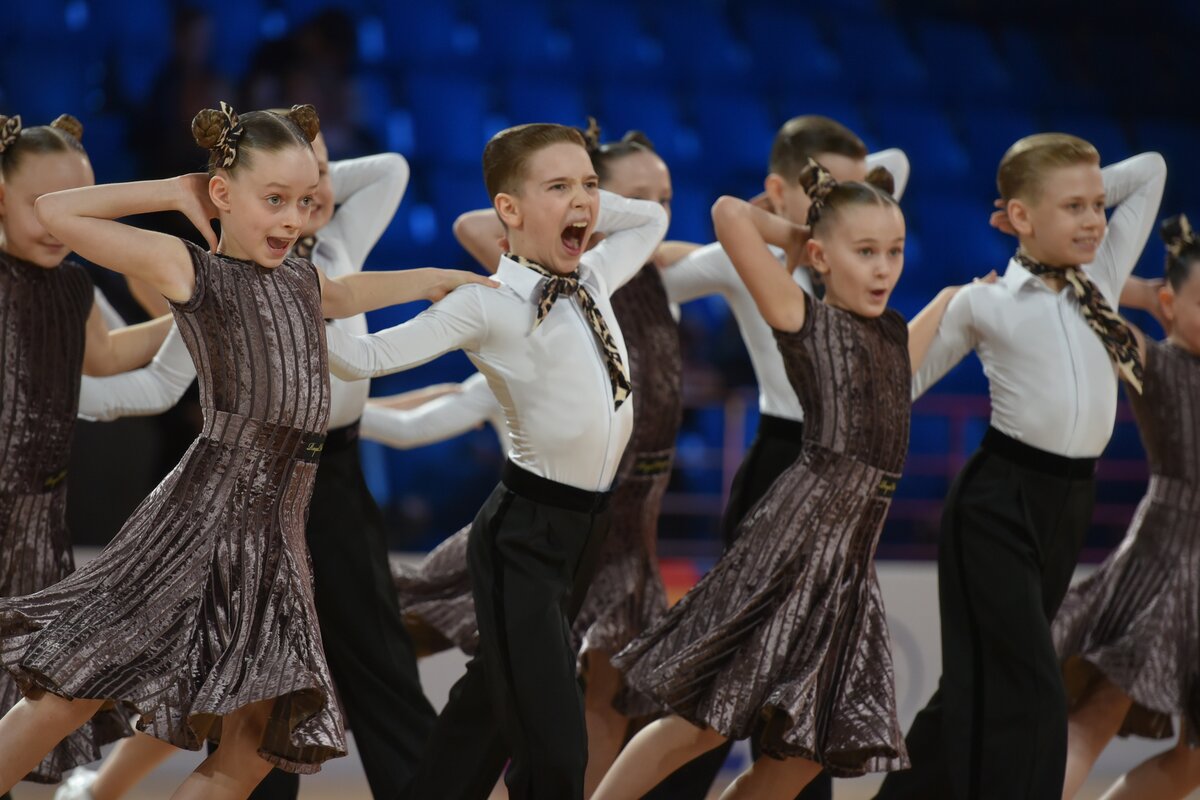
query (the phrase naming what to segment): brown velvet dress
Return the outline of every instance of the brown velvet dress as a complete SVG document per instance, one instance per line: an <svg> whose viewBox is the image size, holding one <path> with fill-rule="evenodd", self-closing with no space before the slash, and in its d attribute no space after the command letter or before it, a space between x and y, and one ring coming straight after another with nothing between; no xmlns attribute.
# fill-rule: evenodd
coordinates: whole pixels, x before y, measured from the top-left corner
<svg viewBox="0 0 1200 800"><path fill-rule="evenodd" d="M1091 576L1072 587L1061 606L1051 629L1063 667L1070 700L1078 700L1097 671L1128 694L1134 701L1120 732L1159 739L1172 736L1172 715L1184 718L1191 747L1200 746L1200 358L1170 343L1148 341L1143 393L1127 392L1151 467L1150 483L1123 542Z"/></svg>
<svg viewBox="0 0 1200 800"><path fill-rule="evenodd" d="M592 650L615 654L666 610L666 596L656 558L658 518L671 471L675 442L682 416L681 386L682 361L678 331L656 266L648 265L612 296L612 303L627 346L633 388L634 425L611 503L612 522L596 574L573 627L582 660ZM416 567L400 566L393 572L404 616L414 628L426 627L471 655L478 644L466 559L468 526L441 543ZM625 691L616 700L617 708L628 715L650 713L656 706Z"/></svg>
<svg viewBox="0 0 1200 800"><path fill-rule="evenodd" d="M778 757L799 756L818 762L835 777L906 768L909 762L896 716L890 643L873 556L908 447L911 378L905 321L894 311L868 320L809 299L805 326L797 333L775 333L790 380L806 412L803 452L743 520L736 544L686 596L614 659L629 684L685 719L734 739L755 737L765 753Z"/></svg>
<svg viewBox="0 0 1200 800"><path fill-rule="evenodd" d="M55 269L46 269L0 252L0 454L0 598L30 594L60 581L75 569L66 517L67 467L75 424L86 338L86 323L93 304L93 286L85 268L68 260ZM38 782L58 782L64 770L100 757L100 746L128 732L117 715L103 715L67 738L26 778ZM12 675L0 675L0 714L7 712L23 695Z"/></svg>
<svg viewBox="0 0 1200 800"><path fill-rule="evenodd" d="M180 463L137 509L101 555L59 583L29 596L0 600L0 659L26 690L39 687L67 697L111 700L138 714L138 728L176 746L197 750L206 737L219 737L220 718L255 701L275 700L258 753L289 772L314 772L325 759L345 753L344 733L319 635L304 524L328 417L329 385L318 276L310 261L290 258L274 270L188 246L197 273L194 297L172 309L198 371L205 426Z"/></svg>

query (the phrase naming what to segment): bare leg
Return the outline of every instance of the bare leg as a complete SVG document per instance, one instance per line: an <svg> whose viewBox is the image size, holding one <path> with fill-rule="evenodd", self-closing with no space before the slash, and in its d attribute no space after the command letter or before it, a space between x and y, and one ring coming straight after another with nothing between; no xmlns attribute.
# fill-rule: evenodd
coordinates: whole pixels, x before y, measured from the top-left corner
<svg viewBox="0 0 1200 800"><path fill-rule="evenodd" d="M698 727L677 716L669 716L652 723L641 730L621 752L593 795L591 800L634 800L641 797L674 771L696 757L722 744L726 738L714 730Z"/></svg>
<svg viewBox="0 0 1200 800"><path fill-rule="evenodd" d="M1200 785L1200 750L1187 746L1186 729L1181 732L1176 746L1147 760L1116 781L1112 787L1102 796L1101 800L1141 800L1148 797L1157 800L1180 800Z"/></svg>
<svg viewBox="0 0 1200 800"><path fill-rule="evenodd" d="M8 791L38 765L43 758L67 736L89 720L103 704L102 700L68 700L48 692L40 692L22 699L0 719L0 793Z"/></svg>
<svg viewBox="0 0 1200 800"><path fill-rule="evenodd" d="M244 800L272 768L272 764L261 758L257 752L274 700L265 700L244 707L222 718L221 741L215 752L208 756L172 795L172 800Z"/></svg>
<svg viewBox="0 0 1200 800"><path fill-rule="evenodd" d="M131 737L121 740L103 762L90 789L94 800L119 800L140 781L178 750L173 745L139 731Z"/></svg>
<svg viewBox="0 0 1200 800"><path fill-rule="evenodd" d="M590 799L605 774L613 764L624 742L629 720L613 708L613 702L621 686L620 672L613 668L606 653L592 652L587 655L586 666L585 717L588 742L588 760L585 775L584 797Z"/></svg>
<svg viewBox="0 0 1200 800"><path fill-rule="evenodd" d="M761 756L721 794L720 800L792 800L823 769L818 763L802 758L775 759L768 756Z"/></svg>
<svg viewBox="0 0 1200 800"><path fill-rule="evenodd" d="M1068 720L1068 751L1063 790L1063 800L1071 800L1082 786L1100 754L1118 731L1131 705L1131 700L1123 691L1104 677L1098 677L1088 687L1084 695L1070 714Z"/></svg>

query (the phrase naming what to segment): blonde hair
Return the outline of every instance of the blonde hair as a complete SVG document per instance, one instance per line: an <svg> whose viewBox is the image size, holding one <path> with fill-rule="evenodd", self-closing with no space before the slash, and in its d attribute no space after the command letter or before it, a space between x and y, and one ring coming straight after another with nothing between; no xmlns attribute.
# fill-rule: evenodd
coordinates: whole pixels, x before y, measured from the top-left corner
<svg viewBox="0 0 1200 800"><path fill-rule="evenodd" d="M1100 164L1100 156L1095 146L1080 137L1063 133L1041 133L1022 138L1010 147L1000 162L997 174L997 185L1001 199L1007 201L1013 199L1034 199L1039 192L1047 173L1052 169L1080 164Z"/></svg>

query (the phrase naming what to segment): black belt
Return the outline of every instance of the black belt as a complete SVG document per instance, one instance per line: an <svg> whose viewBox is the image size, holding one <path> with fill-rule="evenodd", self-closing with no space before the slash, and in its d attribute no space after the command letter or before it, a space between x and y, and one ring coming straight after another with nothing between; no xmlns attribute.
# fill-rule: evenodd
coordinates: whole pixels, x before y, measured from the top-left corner
<svg viewBox="0 0 1200 800"><path fill-rule="evenodd" d="M795 443L803 443L803 421L799 421L761 413L757 436L784 440Z"/></svg>
<svg viewBox="0 0 1200 800"><path fill-rule="evenodd" d="M325 451L338 451L356 445L360 437L360 421L356 421L350 424L329 430L325 437Z"/></svg>
<svg viewBox="0 0 1200 800"><path fill-rule="evenodd" d="M324 433L285 426L230 412L206 410L201 436L221 445L241 447L294 458L304 462L317 463L324 448L325 437Z"/></svg>
<svg viewBox="0 0 1200 800"><path fill-rule="evenodd" d="M1048 452L1023 443L1005 434L993 427L989 427L981 444L982 449L1011 461L1020 466L1055 477L1074 479L1090 479L1094 477L1097 463L1097 458L1072 458Z"/></svg>
<svg viewBox="0 0 1200 800"><path fill-rule="evenodd" d="M582 513L589 513L601 510L607 503L611 492L593 492L553 481L534 474L516 465L507 459L501 470L501 481L509 490L532 501Z"/></svg>

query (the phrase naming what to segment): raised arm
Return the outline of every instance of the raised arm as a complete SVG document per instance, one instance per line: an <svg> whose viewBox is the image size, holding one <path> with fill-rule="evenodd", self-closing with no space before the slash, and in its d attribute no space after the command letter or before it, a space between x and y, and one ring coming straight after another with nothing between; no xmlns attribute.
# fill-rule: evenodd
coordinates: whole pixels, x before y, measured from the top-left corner
<svg viewBox="0 0 1200 800"><path fill-rule="evenodd" d="M489 208L466 212L458 217L453 226L453 233L460 244L490 275L498 269L500 257L504 253L499 241L505 236L504 227L495 211Z"/></svg>
<svg viewBox="0 0 1200 800"><path fill-rule="evenodd" d="M438 301L450 294L454 289L465 284L477 284L494 288L500 285L493 280L467 271L425 268L397 271L372 271L350 274L335 278L327 278L321 273L322 306L325 317L344 318L393 305L420 300Z"/></svg>
<svg viewBox="0 0 1200 800"><path fill-rule="evenodd" d="M130 215L170 210L183 212L200 231L214 250L218 244L210 222L218 216L208 197L208 177L204 173L163 180L89 186L43 195L35 203L37 217L50 233L81 256L99 265L143 281L170 300L182 303L191 297L196 277L191 259L182 241L176 237L127 225L115 220Z"/></svg>
<svg viewBox="0 0 1200 800"><path fill-rule="evenodd" d="M600 194L600 211L595 231L606 237L583 255L581 261L603 276L610 292L614 292L626 283L650 260L667 231L668 219L666 211L660 204L650 201L630 199L602 190Z"/></svg>
<svg viewBox="0 0 1200 800"><path fill-rule="evenodd" d="M478 293L489 290L478 287L468 287L451 294L406 323L371 334L355 336L332 326L326 326L330 373L344 380L359 380L399 372L429 361L445 353L458 349L476 350L486 334L487 326L484 308Z"/></svg>
<svg viewBox="0 0 1200 800"><path fill-rule="evenodd" d="M738 198L723 196L717 200L712 209L712 216L718 239L751 295L766 322L774 328L783 331L799 331L805 319L805 293L767 247L772 244L792 254L792 261L796 259L807 233L803 228Z"/></svg>
<svg viewBox="0 0 1200 800"><path fill-rule="evenodd" d="M491 423L503 440L506 432L501 409L482 374L476 373L461 384L461 391L441 397L413 409L401 410L370 403L364 411L361 433L364 438L399 449L410 449L450 439L480 427L485 423Z"/></svg>
<svg viewBox="0 0 1200 800"><path fill-rule="evenodd" d="M81 384L78 416L88 419L108 421L127 416L142 416L162 413L176 404L195 378L196 371L188 350L177 328L173 327L151 363L143 368L103 378L84 377Z"/></svg>
<svg viewBox="0 0 1200 800"><path fill-rule="evenodd" d="M912 396L915 401L964 358L978 344L978 335L974 325L973 296L985 290L985 284L973 284L961 288L945 299L946 289L910 323L910 355L914 364ZM913 336L926 340L914 345ZM930 328L935 332L929 337Z"/></svg>
<svg viewBox="0 0 1200 800"><path fill-rule="evenodd" d="M901 199L905 190L911 171L909 161L903 150L896 148L890 148L868 155L866 160L868 169L880 166L886 168L893 177L895 189L893 195L897 201Z"/></svg>
<svg viewBox="0 0 1200 800"><path fill-rule="evenodd" d="M100 306L94 304L87 321L83 369L84 374L94 376L112 375L141 367L148 363L161 345L172 325L172 318L168 315L146 322L113 330L108 329Z"/></svg>
<svg viewBox="0 0 1200 800"><path fill-rule="evenodd" d="M322 239L336 239L345 249L349 263L356 271L361 270L368 255L390 223L405 193L410 177L409 164L403 156L393 152L359 158L332 162L329 167L335 202L340 207L318 234ZM336 273L329 277L340 277Z"/></svg>
<svg viewBox="0 0 1200 800"><path fill-rule="evenodd" d="M1095 260L1089 269L1095 277L1103 279L1112 293L1118 296L1131 274L1155 224L1167 174L1166 163L1159 153L1147 152L1106 167L1102 170L1107 204L1113 210L1110 216L1107 233Z"/></svg>

